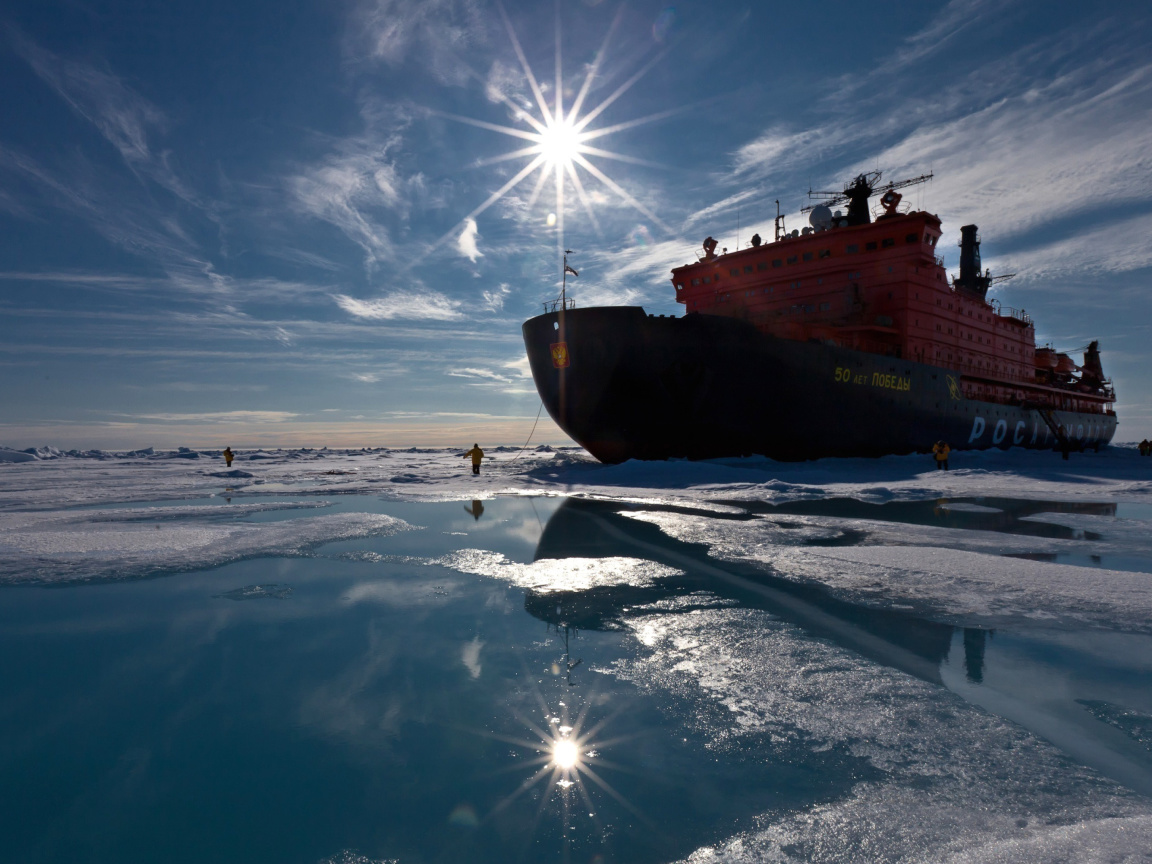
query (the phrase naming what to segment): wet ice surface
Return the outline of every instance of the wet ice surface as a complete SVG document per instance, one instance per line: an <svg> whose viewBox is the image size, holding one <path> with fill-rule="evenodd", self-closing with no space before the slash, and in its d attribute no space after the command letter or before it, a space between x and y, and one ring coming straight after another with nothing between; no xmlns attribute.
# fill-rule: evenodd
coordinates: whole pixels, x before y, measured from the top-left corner
<svg viewBox="0 0 1152 864"><path fill-rule="evenodd" d="M210 453L91 455L0 463L0 773L21 791L0 813L5 859L28 861L593 861L1152 861L1152 540L1152 461L1118 449L1062 462L1048 454L961 454L952 473L927 471L921 457L783 465L762 459L598 467L579 451L499 452L474 479L455 451L243 452L230 473ZM555 770L554 741L569 742L578 764L566 773Z"/></svg>

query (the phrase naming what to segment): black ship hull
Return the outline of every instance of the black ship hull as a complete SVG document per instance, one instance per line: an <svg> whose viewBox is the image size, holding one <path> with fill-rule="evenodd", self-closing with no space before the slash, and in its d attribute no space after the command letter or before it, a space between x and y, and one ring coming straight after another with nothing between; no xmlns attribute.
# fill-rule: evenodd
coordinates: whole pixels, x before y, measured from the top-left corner
<svg viewBox="0 0 1152 864"><path fill-rule="evenodd" d="M533 377L546 409L561 429L601 461L615 464L629 459L712 458L759 454L786 461L838 456L871 456L928 451L937 440L947 441L953 449L1092 447L1107 446L1116 431L1115 414L1062 411L1059 406L1012 406L964 398L958 371L821 343L790 341L762 334L744 320L711 315L649 316L639 307L598 307L550 312L524 322L523 333Z"/></svg>

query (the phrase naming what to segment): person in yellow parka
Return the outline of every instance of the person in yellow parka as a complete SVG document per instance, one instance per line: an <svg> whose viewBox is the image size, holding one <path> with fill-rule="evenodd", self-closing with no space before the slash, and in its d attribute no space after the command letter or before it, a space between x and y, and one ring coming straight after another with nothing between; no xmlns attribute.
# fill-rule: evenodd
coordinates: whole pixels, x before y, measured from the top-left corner
<svg viewBox="0 0 1152 864"><path fill-rule="evenodd" d="M948 462L950 450L951 449L947 443L941 440L935 443L932 449L938 470L949 470Z"/></svg>
<svg viewBox="0 0 1152 864"><path fill-rule="evenodd" d="M473 474L480 474L480 467L484 454L479 445L474 443L474 447L463 455L464 458L471 456L472 462L472 470Z"/></svg>
<svg viewBox="0 0 1152 864"><path fill-rule="evenodd" d="M230 467L234 459L234 455L230 448L231 447L227 447L221 452L226 461L226 467Z"/></svg>

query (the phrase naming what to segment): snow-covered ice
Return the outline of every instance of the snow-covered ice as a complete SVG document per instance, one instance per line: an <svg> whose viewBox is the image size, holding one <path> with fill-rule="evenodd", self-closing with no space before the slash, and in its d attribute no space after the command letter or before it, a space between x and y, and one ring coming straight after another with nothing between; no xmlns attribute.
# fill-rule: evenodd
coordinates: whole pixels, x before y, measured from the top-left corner
<svg viewBox="0 0 1152 864"><path fill-rule="evenodd" d="M771 862L909 861L1026 862L1147 861L1152 837L1152 803L1103 780L1014 724L973 707L927 683L871 663L847 651L814 639L762 612L733 609L686 615L653 615L635 623L636 638L645 648L634 661L621 662L607 672L668 696L674 709L706 727L720 753L752 738L768 770L794 740L845 753L876 770L876 776L858 782L848 797L796 813L765 813L758 828L696 851L686 860L692 864Z"/></svg>

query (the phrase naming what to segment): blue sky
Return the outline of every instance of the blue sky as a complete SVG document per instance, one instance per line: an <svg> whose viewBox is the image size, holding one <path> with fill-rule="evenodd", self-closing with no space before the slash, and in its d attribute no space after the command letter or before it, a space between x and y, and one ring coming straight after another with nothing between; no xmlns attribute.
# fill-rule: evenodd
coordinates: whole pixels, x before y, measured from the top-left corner
<svg viewBox="0 0 1152 864"><path fill-rule="evenodd" d="M201 0L195 4L14 0L0 18L0 444L81 447L521 443L540 408L523 355L519 324L559 290L559 248L571 248L578 304L636 303L657 314L675 313L668 271L691 260L706 234L729 246L770 231L777 198L795 228L809 188L836 188L860 170L882 169L892 179L933 171L936 179L906 197L945 220L945 262L956 271L959 225L978 223L987 266L1019 275L994 290L1004 304L1029 310L1039 339L1065 351L1099 338L1120 398L1118 441L1152 436L1152 147L1152 18L1145 3L921 2L788 4L611 2L491 3L486 0L349 0L340 3ZM532 144L491 127L530 131L541 113L525 64L551 109L560 70L563 105L607 133L587 144L605 151L564 181L560 208L552 173L538 190L535 172L497 197L533 157L500 158ZM564 441L545 414L534 441Z"/></svg>

